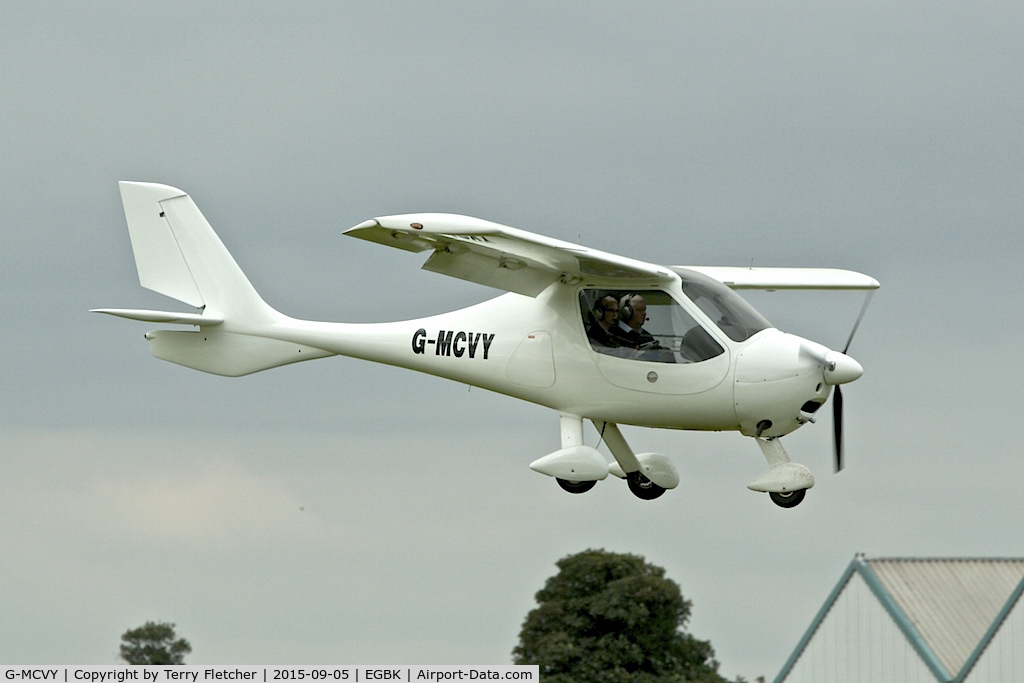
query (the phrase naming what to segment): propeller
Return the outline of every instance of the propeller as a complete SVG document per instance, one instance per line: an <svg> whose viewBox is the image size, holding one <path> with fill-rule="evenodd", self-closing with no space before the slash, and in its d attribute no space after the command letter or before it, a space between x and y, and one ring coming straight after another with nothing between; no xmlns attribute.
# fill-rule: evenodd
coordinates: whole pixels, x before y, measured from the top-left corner
<svg viewBox="0 0 1024 683"><path fill-rule="evenodd" d="M843 435L843 403L841 389L839 385L834 386L833 407L834 449L834 471L837 473L842 470L844 465Z"/></svg>
<svg viewBox="0 0 1024 683"><path fill-rule="evenodd" d="M834 464L834 470L836 474L844 468L843 417L843 399L840 384L834 385L833 407ZM844 355L848 352L854 336L867 309L875 290L873 289L867 292L863 305L842 352Z"/></svg>

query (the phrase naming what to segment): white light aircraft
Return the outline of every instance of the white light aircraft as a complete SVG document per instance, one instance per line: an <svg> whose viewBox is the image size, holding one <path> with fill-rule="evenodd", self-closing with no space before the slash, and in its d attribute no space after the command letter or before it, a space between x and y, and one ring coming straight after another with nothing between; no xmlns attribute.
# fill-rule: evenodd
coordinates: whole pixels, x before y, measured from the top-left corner
<svg viewBox="0 0 1024 683"><path fill-rule="evenodd" d="M434 212L371 219L346 231L347 235L412 252L431 252L422 268L508 292L489 301L460 310L403 322L353 324L296 320L273 309L258 294L188 194L176 188L152 183L120 182L120 189L141 286L194 306L193 313L129 309L93 309L101 313L152 323L192 326L197 329L158 329L145 334L154 357L223 376L240 376L295 362L342 355L409 368L546 406L560 414L561 447L531 463L531 469L554 478L565 491L583 494L610 473L624 480L637 497L650 500L679 485L678 470L665 454L633 452L618 425L713 431L735 430L755 440L770 467L747 486L768 494L781 508L798 505L815 480L807 468L790 460L779 438L812 421L834 388L835 470L843 467L841 384L856 380L863 372L859 362L840 352L774 328L733 290L754 289L864 290L867 296L850 336L856 331L878 282L860 273L834 269L657 266L474 218ZM583 443L583 420L590 420L615 459L610 465L597 449Z"/></svg>

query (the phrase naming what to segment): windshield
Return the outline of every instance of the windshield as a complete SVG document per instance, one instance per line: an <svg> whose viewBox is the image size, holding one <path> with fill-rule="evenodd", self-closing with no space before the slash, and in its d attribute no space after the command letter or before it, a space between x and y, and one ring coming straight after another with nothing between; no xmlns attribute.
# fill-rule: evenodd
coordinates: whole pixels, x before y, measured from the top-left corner
<svg viewBox="0 0 1024 683"><path fill-rule="evenodd" d="M762 315L741 297L724 284L707 276L693 271L678 269L677 272L682 279L682 289L684 294L696 305L734 342L743 342L758 332L773 326Z"/></svg>

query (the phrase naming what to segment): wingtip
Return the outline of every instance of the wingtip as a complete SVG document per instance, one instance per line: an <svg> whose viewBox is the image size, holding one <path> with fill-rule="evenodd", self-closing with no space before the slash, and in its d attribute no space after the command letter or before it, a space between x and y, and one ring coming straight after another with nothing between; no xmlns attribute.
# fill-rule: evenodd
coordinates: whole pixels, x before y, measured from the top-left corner
<svg viewBox="0 0 1024 683"><path fill-rule="evenodd" d="M365 229L371 228L380 227L380 222L376 219L369 219L357 225L352 227L344 232L350 232Z"/></svg>

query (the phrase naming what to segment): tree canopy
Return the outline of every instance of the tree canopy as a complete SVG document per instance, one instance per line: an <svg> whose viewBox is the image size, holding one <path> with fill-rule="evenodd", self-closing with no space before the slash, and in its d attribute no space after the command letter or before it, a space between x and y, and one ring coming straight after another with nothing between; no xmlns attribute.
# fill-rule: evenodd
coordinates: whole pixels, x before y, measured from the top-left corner
<svg viewBox="0 0 1024 683"><path fill-rule="evenodd" d="M588 550L557 561L558 571L536 595L538 606L526 616L513 657L516 664L538 664L545 683L625 682L640 683L682 682L723 683L711 644L697 639L684 630L690 614L692 604L682 597L678 584L664 576L664 569L648 563L640 556L607 552L603 550Z"/></svg>
<svg viewBox="0 0 1024 683"><path fill-rule="evenodd" d="M185 655L191 652L191 647L187 640L175 636L174 624L149 621L140 627L126 631L121 637L120 658L132 665L183 665Z"/></svg>

